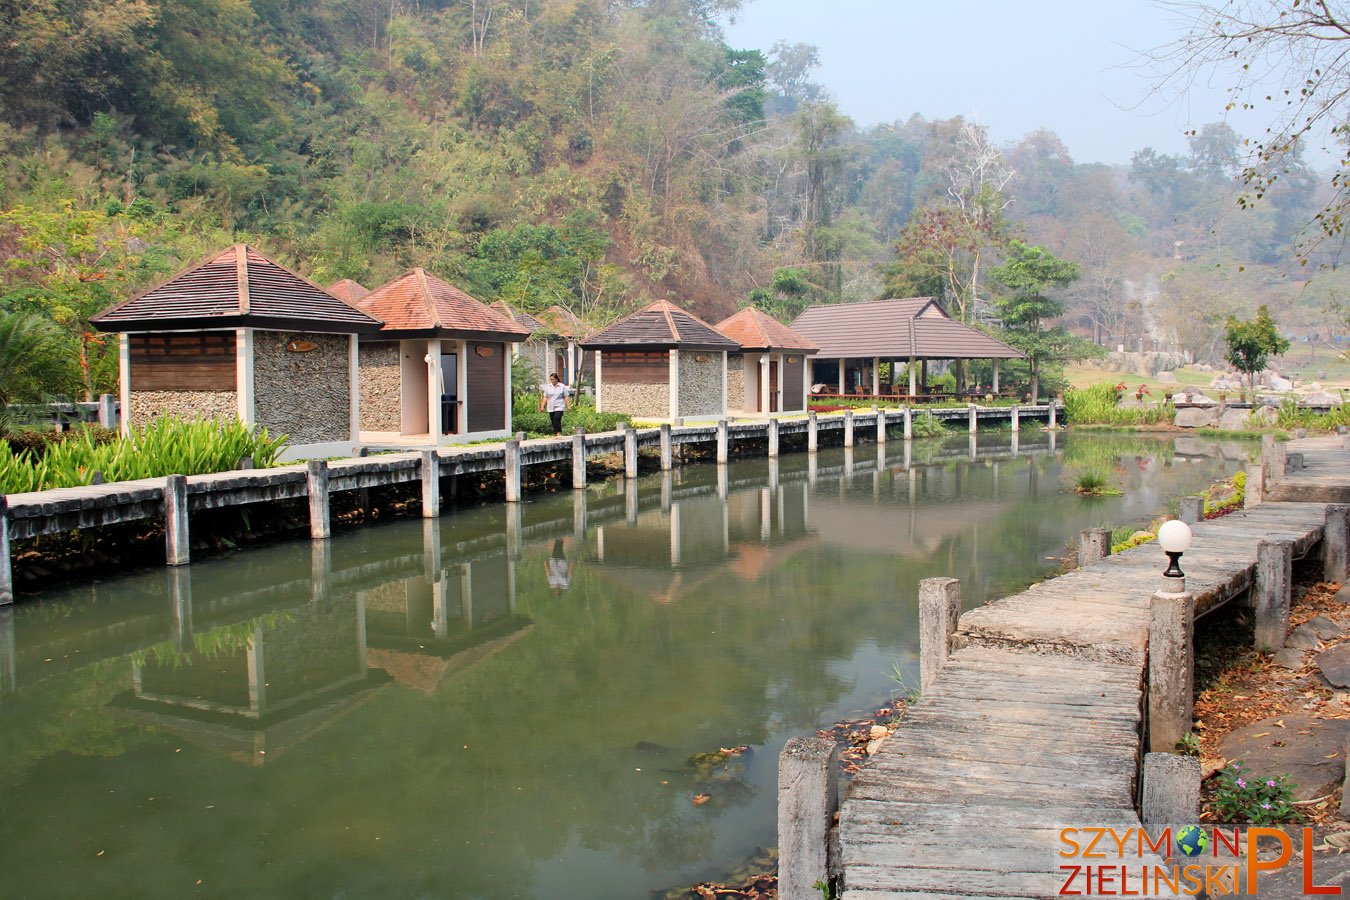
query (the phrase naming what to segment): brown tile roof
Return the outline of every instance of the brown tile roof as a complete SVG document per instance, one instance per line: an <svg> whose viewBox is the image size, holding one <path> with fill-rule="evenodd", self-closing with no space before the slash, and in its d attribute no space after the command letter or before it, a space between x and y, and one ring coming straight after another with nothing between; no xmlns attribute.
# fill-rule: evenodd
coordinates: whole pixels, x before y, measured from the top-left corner
<svg viewBox="0 0 1350 900"><path fill-rule="evenodd" d="M555 304L551 306L539 316L539 320L555 334L570 339L579 337L581 330L581 324L579 318L568 309Z"/></svg>
<svg viewBox="0 0 1350 900"><path fill-rule="evenodd" d="M164 282L90 318L103 331L135 331L181 328L253 327L347 333L377 331L381 322L244 244L236 244L188 268Z"/></svg>
<svg viewBox="0 0 1350 900"><path fill-rule="evenodd" d="M667 301L657 301L619 321L584 341L584 347L644 346L723 350L734 352L740 348L738 344L695 316Z"/></svg>
<svg viewBox="0 0 1350 900"><path fill-rule="evenodd" d="M342 279L328 286L327 291L347 303L353 305L371 292L359 283L351 279Z"/></svg>
<svg viewBox="0 0 1350 900"><path fill-rule="evenodd" d="M469 336L491 336L501 340L520 341L529 334L516 323L455 287L427 273L422 268L417 268L378 288L358 302L359 308L384 321L383 333L450 337Z"/></svg>
<svg viewBox="0 0 1350 900"><path fill-rule="evenodd" d="M490 305L490 309L511 320L531 334L538 334L548 332L547 327L538 319L526 312L513 310L504 301L498 301Z"/></svg>
<svg viewBox="0 0 1350 900"><path fill-rule="evenodd" d="M798 333L755 307L748 307L717 324L717 330L740 343L744 350L784 350L811 353L818 349L815 344Z"/></svg>
<svg viewBox="0 0 1350 900"><path fill-rule="evenodd" d="M792 324L792 328L819 346L817 358L926 358L930 359L979 358L1023 358L1023 353L975 329L950 319L934 298L908 298L857 303L814 306L804 311Z"/></svg>

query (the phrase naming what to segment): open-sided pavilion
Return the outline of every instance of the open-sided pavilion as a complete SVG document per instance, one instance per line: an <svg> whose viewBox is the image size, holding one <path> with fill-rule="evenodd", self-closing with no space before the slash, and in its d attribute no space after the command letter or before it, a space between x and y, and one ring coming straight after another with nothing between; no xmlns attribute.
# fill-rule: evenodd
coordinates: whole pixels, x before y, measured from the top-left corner
<svg viewBox="0 0 1350 900"><path fill-rule="evenodd" d="M825 384L831 392L912 399L926 395L927 363L934 360L990 359L993 363L992 393L999 393L999 366L1000 360L1025 358L1019 351L969 326L951 319L936 299L924 297L814 306L807 309L791 323L791 328L820 348L812 359L812 384ZM883 382L880 375L881 364L891 362L893 374L898 364L908 366L908 383Z"/></svg>

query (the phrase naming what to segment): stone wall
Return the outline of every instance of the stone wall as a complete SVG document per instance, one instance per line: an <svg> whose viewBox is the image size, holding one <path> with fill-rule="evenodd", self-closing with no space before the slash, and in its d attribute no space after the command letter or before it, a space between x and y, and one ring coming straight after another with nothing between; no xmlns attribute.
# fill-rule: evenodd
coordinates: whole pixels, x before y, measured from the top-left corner
<svg viewBox="0 0 1350 900"><path fill-rule="evenodd" d="M744 367L745 356L741 354L733 354L728 356L727 367L727 405L729 410L741 411L745 409L745 387L746 383Z"/></svg>
<svg viewBox="0 0 1350 900"><path fill-rule="evenodd" d="M266 331L257 331L254 335L255 420L273 435L288 434L291 446L349 440L350 420L349 338L345 335ZM292 340L313 342L318 348L307 352L289 352L285 346Z"/></svg>
<svg viewBox="0 0 1350 900"><path fill-rule="evenodd" d="M400 343L395 342L362 342L359 347L361 429L370 431L399 433L401 429L401 374Z"/></svg>
<svg viewBox="0 0 1350 900"><path fill-rule="evenodd" d="M133 429L141 428L161 416L174 416L185 420L210 419L229 422L238 419L237 393L230 391L226 392L210 391L132 391L130 401L130 424Z"/></svg>
<svg viewBox="0 0 1350 900"><path fill-rule="evenodd" d="M679 355L679 384L678 415L682 417L703 416L721 416L725 414L722 404L722 375L723 353L719 351L681 351Z"/></svg>
<svg viewBox="0 0 1350 900"><path fill-rule="evenodd" d="M635 417L664 419L669 417L669 384L615 383L603 381L602 396L605 412L624 413Z"/></svg>

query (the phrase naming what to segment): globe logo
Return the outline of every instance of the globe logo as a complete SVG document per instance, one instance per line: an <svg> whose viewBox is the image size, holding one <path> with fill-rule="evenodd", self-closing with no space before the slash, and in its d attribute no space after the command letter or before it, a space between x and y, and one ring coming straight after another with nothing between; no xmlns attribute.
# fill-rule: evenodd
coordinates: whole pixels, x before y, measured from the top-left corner
<svg viewBox="0 0 1350 900"><path fill-rule="evenodd" d="M1191 858L1198 856L1208 847L1209 837L1201 827L1196 825L1191 825L1183 828L1178 831L1175 841L1176 846L1182 855Z"/></svg>

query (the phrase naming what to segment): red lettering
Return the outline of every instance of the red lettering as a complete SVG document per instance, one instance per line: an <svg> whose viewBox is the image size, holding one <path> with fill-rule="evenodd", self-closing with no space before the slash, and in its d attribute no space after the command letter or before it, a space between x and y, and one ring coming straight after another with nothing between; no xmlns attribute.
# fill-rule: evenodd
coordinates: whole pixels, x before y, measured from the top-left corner
<svg viewBox="0 0 1350 900"><path fill-rule="evenodd" d="M1225 836L1223 832L1217 828L1212 829L1213 845L1213 853L1217 857L1221 844L1235 859L1241 859L1241 829L1234 826L1231 843Z"/></svg>
<svg viewBox="0 0 1350 900"><path fill-rule="evenodd" d="M1170 828L1165 828L1160 835L1156 843L1148 836L1146 829L1140 828L1139 832L1140 836L1139 855L1142 859L1145 853L1145 846L1149 850L1166 858L1171 857L1172 834Z"/></svg>
<svg viewBox="0 0 1350 900"><path fill-rule="evenodd" d="M1121 871L1121 881L1120 894L1123 896L1140 896L1141 890L1129 890L1128 868L1122 866ZM1147 869L1143 869L1144 876L1146 880L1146 876Z"/></svg>
<svg viewBox="0 0 1350 900"><path fill-rule="evenodd" d="M1070 890L1070 886L1073 882L1075 878L1080 872L1082 867L1074 865L1072 866L1061 866L1060 870L1069 872L1059 890L1059 896L1082 896L1081 892L1076 890Z"/></svg>
<svg viewBox="0 0 1350 900"><path fill-rule="evenodd" d="M1302 829L1303 843L1302 855L1303 861L1303 890L1306 895L1341 895L1342 889L1338 886L1314 885L1312 869L1312 829L1306 827Z"/></svg>
<svg viewBox="0 0 1350 900"><path fill-rule="evenodd" d="M1115 885L1114 878L1116 871L1114 867L1104 867L1097 867L1097 889L1096 893L1099 895L1114 894Z"/></svg>

